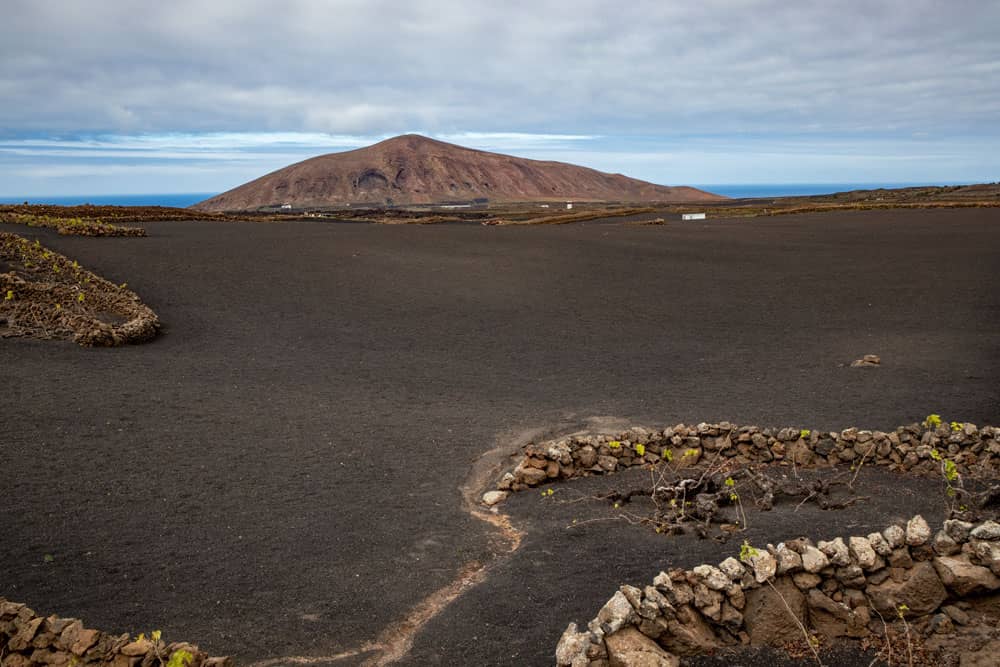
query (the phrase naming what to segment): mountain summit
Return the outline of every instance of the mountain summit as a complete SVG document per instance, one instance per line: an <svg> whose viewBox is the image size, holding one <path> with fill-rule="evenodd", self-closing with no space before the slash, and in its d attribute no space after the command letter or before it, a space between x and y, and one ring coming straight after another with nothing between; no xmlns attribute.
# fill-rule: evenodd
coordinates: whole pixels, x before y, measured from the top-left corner
<svg viewBox="0 0 1000 667"><path fill-rule="evenodd" d="M193 208L204 211L244 211L286 204L298 208L361 204L380 206L459 202L485 199L492 202L559 201L563 200L640 202L645 201L671 202L716 200L722 197L693 188L664 186L566 163L534 160L471 149L417 135L409 134L389 139L365 148L319 156L291 165L197 204Z"/></svg>

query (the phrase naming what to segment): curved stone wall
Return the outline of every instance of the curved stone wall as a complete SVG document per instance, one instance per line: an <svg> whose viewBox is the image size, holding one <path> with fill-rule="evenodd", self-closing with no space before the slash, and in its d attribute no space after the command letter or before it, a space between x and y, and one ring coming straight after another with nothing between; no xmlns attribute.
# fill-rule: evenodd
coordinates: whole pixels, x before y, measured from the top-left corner
<svg viewBox="0 0 1000 667"><path fill-rule="evenodd" d="M915 516L904 525L891 525L881 532L817 542L804 538L758 548L745 545L738 558L730 557L718 564L659 573L646 587L621 586L583 630L571 622L556 647L556 664L562 667L599 667L677 665L680 657L708 653L730 645L786 645L842 637L863 638L885 631L885 620L925 618L937 629L962 621L965 612L956 603L1000 590L1000 524L989 520L978 525L950 519L935 533L921 516Z"/></svg>
<svg viewBox="0 0 1000 667"><path fill-rule="evenodd" d="M193 645L181 642L167 643L161 640L158 632L151 637L142 636L133 638L126 634L116 636L92 629L88 629L77 619L40 615L25 605L0 598L0 663L5 667L26 667L38 665L61 666L107 665L113 667L231 667L231 660L226 657L210 657Z"/></svg>
<svg viewBox="0 0 1000 667"><path fill-rule="evenodd" d="M732 459L734 463L783 463L804 466L844 465L881 465L893 470L939 474L942 459L953 461L959 473L982 477L996 477L1000 469L1000 428L932 419L924 424L916 423L885 432L849 428L838 432L786 427L780 429L733 425L727 422L689 426L682 423L659 431L635 427L616 435L598 434L575 435L526 446L523 458L513 471L504 474L497 486L498 493L490 492L484 502L491 505L502 500L507 492L516 491L562 479L608 474L634 466L654 465L667 460L683 466L696 466L709 456Z"/></svg>

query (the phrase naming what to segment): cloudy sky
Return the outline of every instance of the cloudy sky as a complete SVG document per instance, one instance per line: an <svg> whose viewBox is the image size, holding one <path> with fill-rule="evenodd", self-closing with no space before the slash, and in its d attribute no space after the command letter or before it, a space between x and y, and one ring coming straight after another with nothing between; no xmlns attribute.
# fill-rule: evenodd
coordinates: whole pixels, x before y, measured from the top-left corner
<svg viewBox="0 0 1000 667"><path fill-rule="evenodd" d="M4 0L0 30L0 195L78 194L221 191L307 156L358 147L403 132L418 132L470 146L530 157L563 160L669 184L845 182L975 182L1000 180L1000 4L994 0L906 1L634 0L429 1L425 0L169 0Z"/></svg>

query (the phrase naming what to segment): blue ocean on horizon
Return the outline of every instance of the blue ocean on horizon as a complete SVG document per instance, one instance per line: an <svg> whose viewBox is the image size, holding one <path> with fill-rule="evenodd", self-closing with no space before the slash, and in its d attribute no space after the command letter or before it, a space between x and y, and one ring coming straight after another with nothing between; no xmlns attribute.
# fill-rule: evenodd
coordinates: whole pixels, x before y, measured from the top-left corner
<svg viewBox="0 0 1000 667"><path fill-rule="evenodd" d="M48 204L64 206L73 206L85 204L123 206L157 206L181 208L185 208L211 197L219 193L179 193L157 194L131 194L73 195L64 195L54 196L46 195L15 197L0 197L0 204L20 204L26 202L33 204Z"/></svg>
<svg viewBox="0 0 1000 667"><path fill-rule="evenodd" d="M768 198L790 196L803 196L829 194L854 190L866 190L882 188L896 188L939 185L961 185L954 182L941 183L796 183L774 184L692 184L697 188L732 198ZM157 206L185 208L218 194L214 192L204 193L65 195L51 196L0 196L0 204L18 204L26 201L33 204L49 204L70 206L86 204L128 206Z"/></svg>

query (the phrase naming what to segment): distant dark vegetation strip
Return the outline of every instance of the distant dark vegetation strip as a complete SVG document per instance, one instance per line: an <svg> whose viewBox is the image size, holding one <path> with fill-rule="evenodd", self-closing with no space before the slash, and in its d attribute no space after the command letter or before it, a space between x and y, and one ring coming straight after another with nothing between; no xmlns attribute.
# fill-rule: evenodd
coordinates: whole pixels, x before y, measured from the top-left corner
<svg viewBox="0 0 1000 667"><path fill-rule="evenodd" d="M60 235L70 235L100 237L110 236L123 237L141 237L146 235L145 229L138 227L127 227L107 223L98 219L88 219L76 217L56 217L48 215L43 215L8 212L0 212L0 222L26 225L30 227L47 227L56 229Z"/></svg>
<svg viewBox="0 0 1000 667"><path fill-rule="evenodd" d="M654 207L635 207L631 208L618 208L599 210L583 211L572 213L537 217L519 220L499 220L497 224L512 225L563 224L606 218L612 218L649 213L655 211Z"/></svg>

